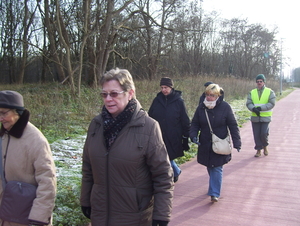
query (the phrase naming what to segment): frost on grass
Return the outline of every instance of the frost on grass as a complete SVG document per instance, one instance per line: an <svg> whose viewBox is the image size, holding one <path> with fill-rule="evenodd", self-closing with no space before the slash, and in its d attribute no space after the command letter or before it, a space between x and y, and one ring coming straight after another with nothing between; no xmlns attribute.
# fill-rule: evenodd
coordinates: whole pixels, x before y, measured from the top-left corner
<svg viewBox="0 0 300 226"><path fill-rule="evenodd" d="M85 218L81 211L79 199L80 197L81 175L82 157L83 147L85 142L86 136L79 136L73 139L66 139L57 141L50 144L57 171L57 194L55 206L53 214L53 225L61 226L68 225L88 225L89 219Z"/></svg>
<svg viewBox="0 0 300 226"><path fill-rule="evenodd" d="M87 136L80 136L73 139L67 139L61 140L54 142L50 145L52 150L53 157L56 164L57 170L57 176L77 176L75 175L81 176L82 156L83 148L86 137Z"/></svg>

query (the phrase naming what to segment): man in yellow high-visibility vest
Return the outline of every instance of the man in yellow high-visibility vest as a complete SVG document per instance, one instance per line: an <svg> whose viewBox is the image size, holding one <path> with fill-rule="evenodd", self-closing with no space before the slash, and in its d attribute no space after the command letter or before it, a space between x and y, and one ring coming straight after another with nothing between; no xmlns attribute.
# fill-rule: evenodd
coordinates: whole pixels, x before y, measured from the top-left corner
<svg viewBox="0 0 300 226"><path fill-rule="evenodd" d="M256 82L257 86L255 89L251 90L247 97L246 107L251 111L252 111L251 120L254 139L255 144L254 148L257 152L256 151L255 157L260 157L262 148L264 151L265 156L269 155L267 147L269 145L268 141L269 131L269 123L271 122L272 112L273 107L275 106L276 96L273 90L265 86L266 79L263 74L256 75Z"/></svg>

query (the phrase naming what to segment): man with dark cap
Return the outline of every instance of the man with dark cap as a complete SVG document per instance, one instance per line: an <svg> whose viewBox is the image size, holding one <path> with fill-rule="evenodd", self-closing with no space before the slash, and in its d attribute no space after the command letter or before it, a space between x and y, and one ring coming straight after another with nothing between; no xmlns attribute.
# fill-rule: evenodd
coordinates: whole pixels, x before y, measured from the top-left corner
<svg viewBox="0 0 300 226"><path fill-rule="evenodd" d="M6 90L0 92L0 118L1 126L0 131L1 147L0 145L1 153L0 157L2 164L2 170L0 184L0 204L3 200L4 185L11 181L18 181L31 184L37 187L35 199L29 213L28 220L29 224L22 224L16 223L18 219L19 215L10 217L1 215L0 224L4 226L27 225L52 225L52 214L55 203L56 187L55 167L50 147L48 141L44 136L34 125L29 122L30 112L24 108L23 98L21 94L15 91ZM14 208L14 215L20 209L18 205L14 206L15 203L9 202L10 206ZM8 215L12 215L13 213L8 213Z"/></svg>
<svg viewBox="0 0 300 226"><path fill-rule="evenodd" d="M257 87L248 94L247 99L246 105L248 109L252 112L251 119L253 133L255 145L254 148L256 151L255 157L260 157L262 148L264 151L264 155L266 156L269 154L267 146L269 145L268 141L269 131L269 123L271 122L272 112L273 107L275 106L276 96L273 90L265 86L266 79L263 74L256 75L256 81Z"/></svg>
<svg viewBox="0 0 300 226"><path fill-rule="evenodd" d="M187 114L187 111L182 96L182 92L174 89L173 87L174 85L172 79L165 77L161 79L160 84L161 90L154 99L152 104L148 112L150 117L158 121L160 125L164 142L166 146L170 160L174 173L174 182L176 182L181 172L181 170L175 162L174 159L180 157L184 155L183 150L189 150L188 140L189 134L190 124L190 120Z"/></svg>

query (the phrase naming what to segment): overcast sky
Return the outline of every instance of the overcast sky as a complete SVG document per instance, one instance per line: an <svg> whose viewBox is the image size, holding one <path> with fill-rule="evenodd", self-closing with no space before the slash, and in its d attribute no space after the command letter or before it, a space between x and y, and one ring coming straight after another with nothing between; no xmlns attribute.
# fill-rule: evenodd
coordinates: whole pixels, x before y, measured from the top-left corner
<svg viewBox="0 0 300 226"><path fill-rule="evenodd" d="M247 1L237 0L203 0L202 7L205 12L212 11L216 11L220 13L220 17L228 19L236 17L242 19L248 18L248 23L259 23L271 30L276 25L278 28L279 33L277 37L278 41L282 39L283 52L283 56L285 60L285 64L289 64L290 68L285 65L285 71L298 67L300 67L300 33L299 24L300 20L299 15L299 1L297 0L273 1L275 0L251 0Z"/></svg>

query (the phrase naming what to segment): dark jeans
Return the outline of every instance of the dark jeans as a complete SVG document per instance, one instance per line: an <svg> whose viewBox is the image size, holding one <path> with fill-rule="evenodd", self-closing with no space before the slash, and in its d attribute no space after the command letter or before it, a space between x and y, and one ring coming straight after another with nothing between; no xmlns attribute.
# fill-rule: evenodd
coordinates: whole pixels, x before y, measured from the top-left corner
<svg viewBox="0 0 300 226"><path fill-rule="evenodd" d="M252 122L252 127L255 144L254 150L260 150L267 146L268 146L269 126L269 122Z"/></svg>

